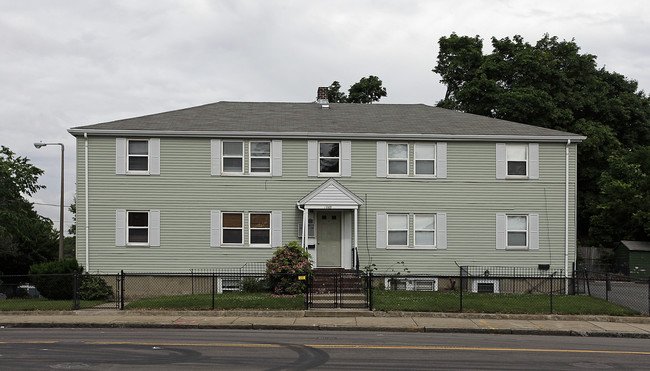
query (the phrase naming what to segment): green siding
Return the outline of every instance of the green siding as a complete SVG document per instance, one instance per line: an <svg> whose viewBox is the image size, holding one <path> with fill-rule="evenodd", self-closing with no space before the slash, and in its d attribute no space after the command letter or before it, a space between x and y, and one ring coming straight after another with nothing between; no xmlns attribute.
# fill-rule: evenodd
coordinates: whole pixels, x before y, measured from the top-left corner
<svg viewBox="0 0 650 371"><path fill-rule="evenodd" d="M447 142L447 179L388 179L376 177L376 142L369 140L352 141L352 176L336 179L366 202L359 210L359 254L362 267L371 261L377 265L379 274L389 272L396 262L404 261L411 273L458 274L457 265L509 265L535 267L543 263L558 269L564 268L564 191L565 145L561 143L539 143L540 176L538 180L497 180L495 174L495 142ZM89 136L90 271L115 272L120 270L146 272L164 271L187 272L191 269L238 267L247 262L266 261L274 250L270 248L210 247L210 211L283 211L283 242L297 240L297 226L302 216L295 203L328 179L307 176L307 140L283 140L283 177L210 176L210 138L160 138L160 176L115 175L115 137ZM447 250L379 249L375 247L375 216L377 211L388 212L423 213L438 212L447 214ZM161 211L161 247L115 247L115 213L116 209L139 210L157 209ZM535 251L515 251L495 250L495 216L498 212L540 214L540 249ZM78 223L77 260L85 262L84 138L79 136L77 148L77 217ZM569 265L575 260L575 215L576 147L571 144L570 227Z"/></svg>

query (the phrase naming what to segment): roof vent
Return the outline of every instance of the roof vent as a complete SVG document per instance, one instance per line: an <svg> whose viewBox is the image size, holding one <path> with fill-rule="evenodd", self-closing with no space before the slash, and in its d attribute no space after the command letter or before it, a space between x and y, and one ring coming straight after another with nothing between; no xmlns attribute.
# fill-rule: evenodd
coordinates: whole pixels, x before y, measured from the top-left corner
<svg viewBox="0 0 650 371"><path fill-rule="evenodd" d="M322 109L328 109L329 107L328 94L328 87L319 87L317 93L317 103L320 104Z"/></svg>

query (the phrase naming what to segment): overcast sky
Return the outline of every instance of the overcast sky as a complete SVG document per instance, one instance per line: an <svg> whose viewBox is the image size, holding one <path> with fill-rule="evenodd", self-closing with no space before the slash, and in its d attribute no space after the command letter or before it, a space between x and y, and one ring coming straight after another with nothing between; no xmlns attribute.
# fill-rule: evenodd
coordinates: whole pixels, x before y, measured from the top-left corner
<svg viewBox="0 0 650 371"><path fill-rule="evenodd" d="M72 201L75 190L75 139L66 132L67 128L222 101L276 101L307 102L315 100L317 87L339 80L344 90L364 76L377 75L389 93L380 103L423 103L433 105L444 96L445 88L431 70L435 67L439 37L456 34L483 37L486 53L490 51L490 38L522 35L527 42L534 43L546 33L564 40L575 39L582 52L596 55L599 66L639 81L639 88L650 92L650 1L514 1L387 1L210 1L206 0L44 1L3 1L0 7L0 142L45 171L39 182L48 187L33 197L37 210L58 224L60 147L33 148L33 141L62 142L66 145L66 206Z"/></svg>

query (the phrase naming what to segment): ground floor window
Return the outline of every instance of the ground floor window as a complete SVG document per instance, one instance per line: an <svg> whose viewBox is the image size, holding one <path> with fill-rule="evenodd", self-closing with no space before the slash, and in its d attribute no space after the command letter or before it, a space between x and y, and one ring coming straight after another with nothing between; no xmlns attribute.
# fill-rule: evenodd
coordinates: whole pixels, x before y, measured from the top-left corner
<svg viewBox="0 0 650 371"><path fill-rule="evenodd" d="M269 245L271 242L271 213L249 213L249 221L250 245Z"/></svg>
<svg viewBox="0 0 650 371"><path fill-rule="evenodd" d="M226 213L228 212L222 214L222 242L225 244L243 244L243 213Z"/></svg>
<svg viewBox="0 0 650 371"><path fill-rule="evenodd" d="M149 213L140 211L127 211L127 230L127 244L149 244Z"/></svg>

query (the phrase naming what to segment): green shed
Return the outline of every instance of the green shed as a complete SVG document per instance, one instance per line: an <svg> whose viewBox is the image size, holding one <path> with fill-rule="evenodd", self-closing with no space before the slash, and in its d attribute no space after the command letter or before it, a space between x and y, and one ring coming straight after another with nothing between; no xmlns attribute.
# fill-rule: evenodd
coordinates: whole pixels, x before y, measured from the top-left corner
<svg viewBox="0 0 650 371"><path fill-rule="evenodd" d="M622 240L615 250L615 254L616 266L624 273L633 277L647 279L650 275L650 241L628 241Z"/></svg>

